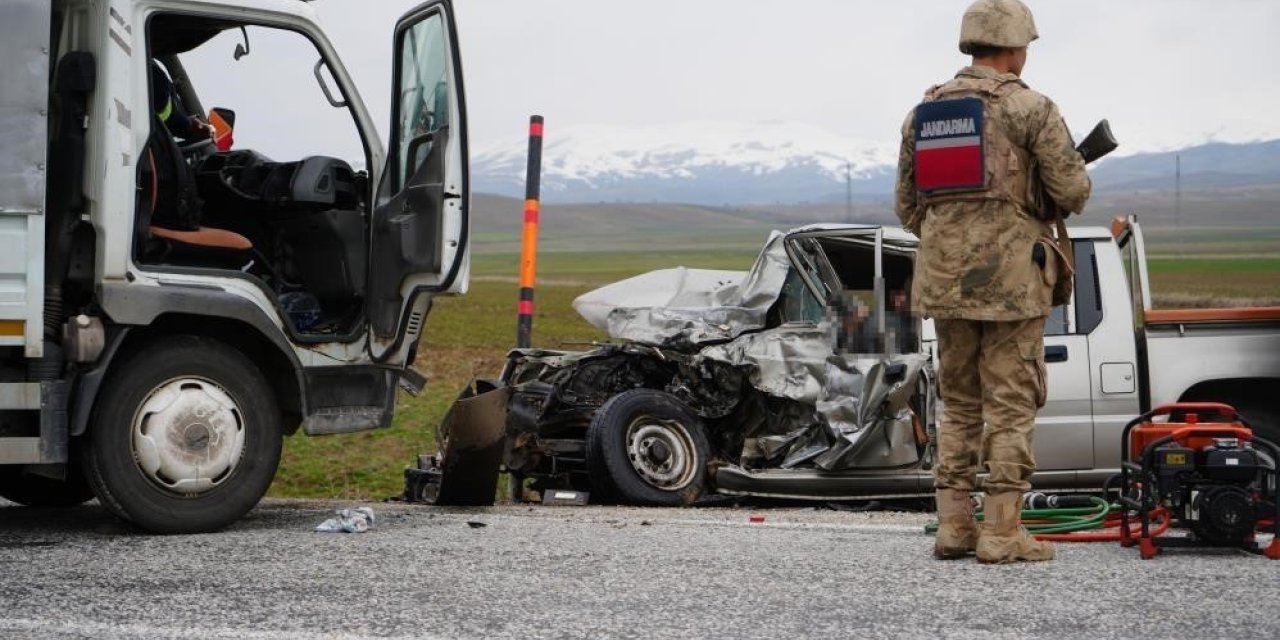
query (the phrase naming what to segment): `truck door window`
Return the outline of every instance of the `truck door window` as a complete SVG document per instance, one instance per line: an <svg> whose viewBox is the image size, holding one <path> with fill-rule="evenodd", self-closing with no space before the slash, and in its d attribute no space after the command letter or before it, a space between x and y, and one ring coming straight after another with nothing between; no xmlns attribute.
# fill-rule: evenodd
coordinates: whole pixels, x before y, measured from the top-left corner
<svg viewBox="0 0 1280 640"><path fill-rule="evenodd" d="M444 21L441 15L434 14L418 22L405 33L400 55L400 90L397 128L400 134L396 137L398 148L394 150L396 160L395 169L392 173L392 192L399 191L408 173L428 156L438 131L449 126L450 75L448 71L448 51Z"/></svg>

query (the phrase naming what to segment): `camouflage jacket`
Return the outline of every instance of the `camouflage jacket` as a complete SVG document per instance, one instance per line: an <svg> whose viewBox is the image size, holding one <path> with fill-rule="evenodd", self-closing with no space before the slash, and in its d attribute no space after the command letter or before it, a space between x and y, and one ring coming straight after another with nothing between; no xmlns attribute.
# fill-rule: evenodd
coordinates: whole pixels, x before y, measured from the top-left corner
<svg viewBox="0 0 1280 640"><path fill-rule="evenodd" d="M1050 226L1029 210L1036 198L934 200L916 191L914 160L914 108L904 121L898 168L895 209L904 226L921 238L912 288L913 310L929 317L998 321L1017 320L1047 315L1059 268L1052 247L1044 247L1044 268L1032 258L1036 243L1051 237ZM1042 188L1062 212L1082 212L1091 190L1091 181L1055 103L1029 88L1013 74L1001 74L986 66L970 66L961 70L953 80L929 90L925 97L956 90L990 91L1009 83L1018 83L1013 91L1004 91L994 118L1018 153L1006 162L987 162L988 170L1008 171L1010 176L992 176L992 180L1014 180L1035 190ZM1030 177L1014 175L1037 168Z"/></svg>

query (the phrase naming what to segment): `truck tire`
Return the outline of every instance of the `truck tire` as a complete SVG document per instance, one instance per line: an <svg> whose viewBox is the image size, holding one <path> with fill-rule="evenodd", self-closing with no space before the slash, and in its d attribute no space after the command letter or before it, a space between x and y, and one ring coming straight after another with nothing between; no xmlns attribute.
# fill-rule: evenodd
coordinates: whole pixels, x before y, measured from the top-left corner
<svg viewBox="0 0 1280 640"><path fill-rule="evenodd" d="M679 506L693 504L701 494L706 483L709 446L701 420L674 396L665 392L647 389L634 389L613 396L595 414L587 431L586 456L593 493L602 494L624 504L663 506Z"/></svg>
<svg viewBox="0 0 1280 640"><path fill-rule="evenodd" d="M24 473L22 466L0 466L0 497L21 505L32 507L69 507L79 505L94 498L94 494L77 466L69 465L66 480L60 480Z"/></svg>
<svg viewBox="0 0 1280 640"><path fill-rule="evenodd" d="M173 336L142 349L112 369L96 408L85 453L85 474L102 504L116 515L146 530L163 534L209 532L228 526L255 506L268 488L278 467L282 444L281 415L271 388L260 370L242 353L220 341L192 336Z"/></svg>

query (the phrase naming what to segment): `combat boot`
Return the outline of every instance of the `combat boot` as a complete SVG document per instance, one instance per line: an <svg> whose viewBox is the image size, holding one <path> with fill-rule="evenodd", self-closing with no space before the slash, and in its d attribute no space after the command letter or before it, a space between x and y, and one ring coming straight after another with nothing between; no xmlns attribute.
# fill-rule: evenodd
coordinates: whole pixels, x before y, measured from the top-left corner
<svg viewBox="0 0 1280 640"><path fill-rule="evenodd" d="M939 559L952 559L961 558L975 551L979 535L974 516L974 507L968 491L940 488L936 492L938 527L935 538L934 556Z"/></svg>
<svg viewBox="0 0 1280 640"><path fill-rule="evenodd" d="M980 530L976 551L980 563L1007 563L1023 561L1046 561L1054 558L1054 547L1050 542L1036 541L1020 523L1021 503L1021 493L1015 491L986 496L984 504L984 520Z"/></svg>

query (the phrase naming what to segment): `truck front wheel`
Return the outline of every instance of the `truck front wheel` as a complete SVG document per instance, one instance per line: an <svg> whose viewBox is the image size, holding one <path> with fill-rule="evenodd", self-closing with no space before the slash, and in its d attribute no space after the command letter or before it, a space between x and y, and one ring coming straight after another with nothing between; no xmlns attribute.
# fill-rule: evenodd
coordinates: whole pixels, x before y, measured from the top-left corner
<svg viewBox="0 0 1280 640"><path fill-rule="evenodd" d="M281 416L271 388L259 369L242 353L216 340L188 336L174 336L140 350L114 368L106 385L100 393L85 455L85 474L102 504L118 516L156 533L192 533L218 530L235 521L257 504L275 476L281 453Z"/></svg>

